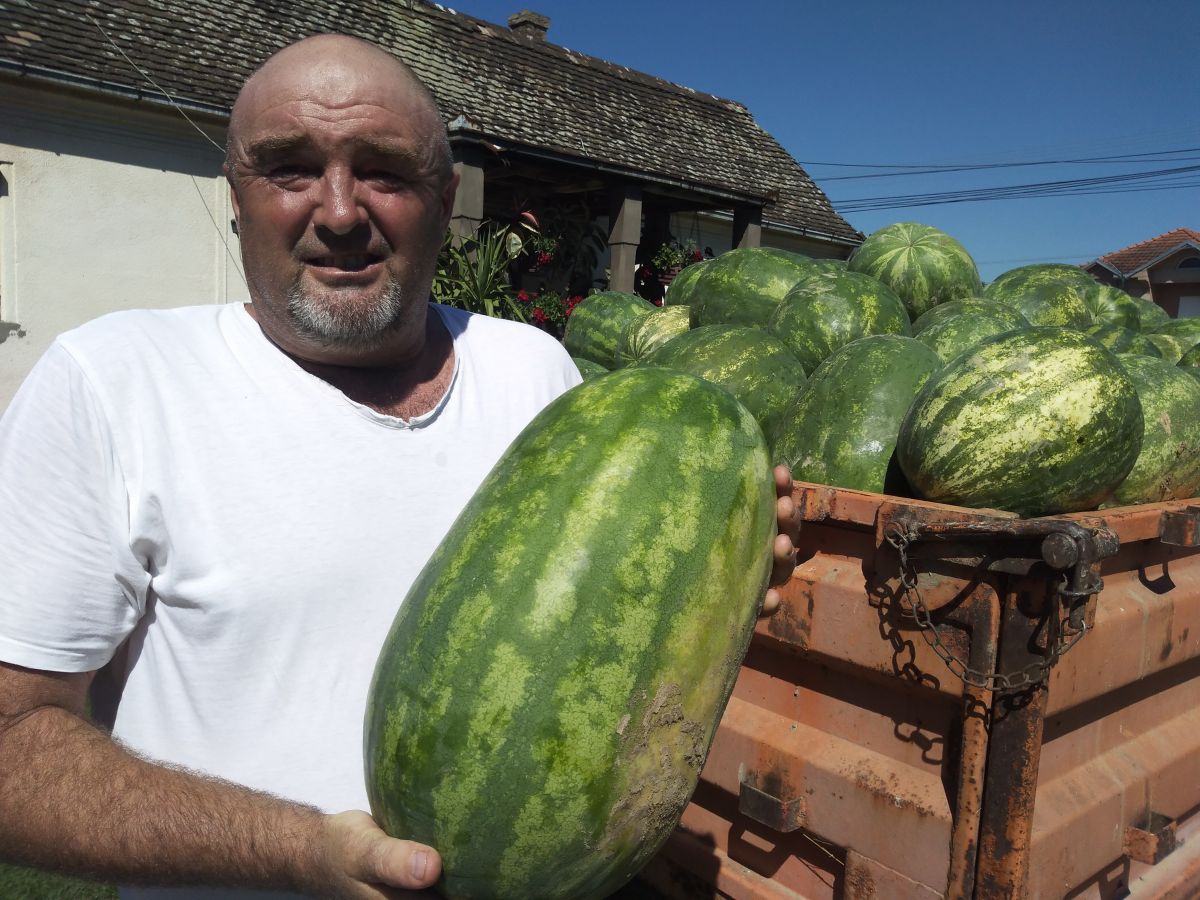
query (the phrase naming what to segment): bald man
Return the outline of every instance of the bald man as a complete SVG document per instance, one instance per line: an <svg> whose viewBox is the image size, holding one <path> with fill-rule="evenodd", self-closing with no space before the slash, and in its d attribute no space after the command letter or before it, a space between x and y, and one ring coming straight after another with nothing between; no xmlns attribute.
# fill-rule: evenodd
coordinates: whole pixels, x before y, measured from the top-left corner
<svg viewBox="0 0 1200 900"><path fill-rule="evenodd" d="M580 380L563 347L539 330L429 304L430 285L456 188L444 127L431 96L406 67L371 45L345 37L318 35L280 51L247 81L232 111L226 164L252 303L112 314L60 337L34 370L0 423L0 706L0 853L16 861L152 887L122 887L125 898L237 897L242 888L376 899L434 884L441 870L435 849L384 836L367 813L361 746L366 693L379 647L410 584L500 453L544 405ZM778 573L790 571L791 540L782 532L776 545ZM94 726L84 711L90 689L96 714L112 731ZM791 500L782 499L781 531L791 527Z"/></svg>

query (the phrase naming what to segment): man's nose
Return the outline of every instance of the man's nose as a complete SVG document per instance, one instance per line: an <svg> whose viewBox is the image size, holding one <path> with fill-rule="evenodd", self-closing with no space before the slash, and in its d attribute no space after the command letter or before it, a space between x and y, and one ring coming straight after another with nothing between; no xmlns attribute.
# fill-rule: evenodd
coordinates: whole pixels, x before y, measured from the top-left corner
<svg viewBox="0 0 1200 900"><path fill-rule="evenodd" d="M325 227L337 234L346 234L355 228L367 222L368 215L360 194L361 185L351 172L339 169L333 169L326 172L320 183L318 202L313 215L313 225Z"/></svg>

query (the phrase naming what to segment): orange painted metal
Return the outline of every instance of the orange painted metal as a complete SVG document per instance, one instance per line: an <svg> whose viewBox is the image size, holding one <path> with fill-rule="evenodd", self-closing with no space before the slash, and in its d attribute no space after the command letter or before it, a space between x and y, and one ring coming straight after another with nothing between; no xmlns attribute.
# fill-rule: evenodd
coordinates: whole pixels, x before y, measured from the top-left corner
<svg viewBox="0 0 1200 900"><path fill-rule="evenodd" d="M792 495L803 516L799 563L776 615L760 622L692 802L678 830L644 876L665 896L756 898L1005 898L1118 897L1131 881L1173 864L1190 879L1186 842L1151 866L1130 858L1127 849L1147 859L1146 824L1179 820L1200 807L1200 508L1192 500L1035 520L797 482ZM914 582L939 636L936 649L917 626L893 536L905 528L917 536L904 550ZM1058 659L1051 654L1059 605L1089 630ZM1047 678L1017 690L994 674L1052 665ZM1105 580L1098 597L1055 593L1086 582L1089 570ZM976 686L965 685L945 659L948 654L975 673Z"/></svg>

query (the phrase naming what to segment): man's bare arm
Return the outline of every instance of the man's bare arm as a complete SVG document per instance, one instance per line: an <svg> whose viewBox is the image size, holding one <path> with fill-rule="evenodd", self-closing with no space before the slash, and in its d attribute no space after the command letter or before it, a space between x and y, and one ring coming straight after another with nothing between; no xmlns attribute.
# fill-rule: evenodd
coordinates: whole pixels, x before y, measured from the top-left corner
<svg viewBox="0 0 1200 900"><path fill-rule="evenodd" d="M93 675L43 672L0 663L0 847L13 862L133 883L240 885L295 890L326 897L378 898L396 895L383 885L414 889L430 886L440 874L440 858L428 847L387 837L364 812L348 812L333 816L209 777L152 763L132 754L84 718L85 697Z"/></svg>

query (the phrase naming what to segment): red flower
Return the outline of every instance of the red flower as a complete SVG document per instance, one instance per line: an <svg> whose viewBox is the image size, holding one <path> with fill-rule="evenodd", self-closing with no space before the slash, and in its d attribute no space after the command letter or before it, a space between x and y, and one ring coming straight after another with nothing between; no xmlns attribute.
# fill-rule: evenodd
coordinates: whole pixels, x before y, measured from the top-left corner
<svg viewBox="0 0 1200 900"><path fill-rule="evenodd" d="M703 256L702 252L698 249L694 249L689 256L692 261L698 262L703 260Z"/></svg>
<svg viewBox="0 0 1200 900"><path fill-rule="evenodd" d="M532 316L535 323L539 324L543 324L547 321L547 317L543 310L539 307L535 307L532 312Z"/></svg>
<svg viewBox="0 0 1200 900"><path fill-rule="evenodd" d="M537 261L537 265L546 265L553 261L553 256L551 253L543 251L538 254Z"/></svg>
<svg viewBox="0 0 1200 900"><path fill-rule="evenodd" d="M530 298L527 292L523 290L518 291L516 296L518 301L525 303L529 302Z"/></svg>

